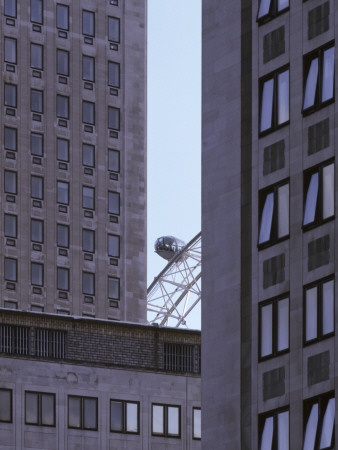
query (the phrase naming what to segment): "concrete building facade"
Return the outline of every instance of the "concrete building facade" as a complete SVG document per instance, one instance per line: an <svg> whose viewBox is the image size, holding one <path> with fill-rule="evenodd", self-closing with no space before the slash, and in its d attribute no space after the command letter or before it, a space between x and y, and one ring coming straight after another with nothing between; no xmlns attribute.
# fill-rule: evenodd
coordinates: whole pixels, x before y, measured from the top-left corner
<svg viewBox="0 0 338 450"><path fill-rule="evenodd" d="M0 271L3 275L1 286L1 306L29 310L143 322L146 318L146 258L145 254L146 198L146 2L142 0L127 2L116 0L89 0L73 1L35 0L29 1L5 0L1 3L0 69L3 85L1 91L1 201L1 251Z"/></svg>
<svg viewBox="0 0 338 450"><path fill-rule="evenodd" d="M203 268L202 339L202 425L203 441L206 449L267 449L334 448L335 432L336 344L335 326L338 310L335 304L336 241L337 177L335 166L335 144L338 124L335 104L336 74L337 3L329 0L288 1L260 0L222 1L203 1L203 8L202 197Z"/></svg>

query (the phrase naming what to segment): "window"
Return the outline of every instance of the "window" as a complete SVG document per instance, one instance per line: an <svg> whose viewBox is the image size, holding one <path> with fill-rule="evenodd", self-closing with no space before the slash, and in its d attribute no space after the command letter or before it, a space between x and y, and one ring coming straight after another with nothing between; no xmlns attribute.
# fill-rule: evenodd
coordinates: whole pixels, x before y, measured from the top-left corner
<svg viewBox="0 0 338 450"><path fill-rule="evenodd" d="M260 80L260 125L259 129L261 135L275 130L284 125L288 124L289 120L289 68L284 68Z"/></svg>
<svg viewBox="0 0 338 450"><path fill-rule="evenodd" d="M83 294L87 295L91 295L91 296L95 295L95 275L94 273L84 272L82 274L82 290Z"/></svg>
<svg viewBox="0 0 338 450"><path fill-rule="evenodd" d="M17 86L15 85L5 83L4 88L4 102L5 106L7 106L15 108L17 107Z"/></svg>
<svg viewBox="0 0 338 450"><path fill-rule="evenodd" d="M335 399L333 394L327 394L304 402L304 421L305 429L303 449L333 449L335 445L335 435L334 431L335 413Z"/></svg>
<svg viewBox="0 0 338 450"><path fill-rule="evenodd" d="M5 258L4 265L4 276L5 280L15 282L17 281L17 260L12 258Z"/></svg>
<svg viewBox="0 0 338 450"><path fill-rule="evenodd" d="M17 40L13 38L5 37L4 40L4 61L8 63L16 64L17 62Z"/></svg>
<svg viewBox="0 0 338 450"><path fill-rule="evenodd" d="M95 59L96 58L85 55L83 55L82 58L82 79L86 81L94 82L95 80Z"/></svg>
<svg viewBox="0 0 338 450"><path fill-rule="evenodd" d="M109 299L120 300L120 279L115 277L108 277L108 297Z"/></svg>
<svg viewBox="0 0 338 450"><path fill-rule="evenodd" d="M95 36L95 13L90 11L83 10L82 13L82 33L85 35L93 37Z"/></svg>
<svg viewBox="0 0 338 450"><path fill-rule="evenodd" d="M117 192L110 192L112 191L108 192L108 213L110 214L119 215L120 213L120 194Z"/></svg>
<svg viewBox="0 0 338 450"><path fill-rule="evenodd" d="M4 187L5 193L12 194L17 194L17 174L16 172L8 171L5 170L4 177Z"/></svg>
<svg viewBox="0 0 338 450"><path fill-rule="evenodd" d="M303 66L304 65L303 73L304 77L304 90L303 113L310 113L326 105L334 100L334 47L332 46L328 48L322 48L304 56Z"/></svg>
<svg viewBox="0 0 338 450"><path fill-rule="evenodd" d="M152 404L152 434L161 436L170 437L175 437L179 438L181 431L181 406L172 405Z"/></svg>
<svg viewBox="0 0 338 450"><path fill-rule="evenodd" d="M4 15L7 16L11 17L16 18L17 14L17 1L15 0L5 0L4 5Z"/></svg>
<svg viewBox="0 0 338 450"><path fill-rule="evenodd" d="M44 426L55 426L55 394L39 392L35 392L25 391L25 424Z"/></svg>
<svg viewBox="0 0 338 450"><path fill-rule="evenodd" d="M31 22L36 22L34 23L42 24L43 22L43 0L31 0L31 9L30 18Z"/></svg>
<svg viewBox="0 0 338 450"><path fill-rule="evenodd" d="M273 244L284 238L288 237L289 233L289 182L283 182L283 184L274 185L260 192L259 197L260 225L259 232L259 239L258 243L261 247Z"/></svg>
<svg viewBox="0 0 338 450"><path fill-rule="evenodd" d="M69 268L57 267L57 289L60 290L68 291L69 289Z"/></svg>
<svg viewBox="0 0 338 450"><path fill-rule="evenodd" d="M325 279L306 287L304 291L304 319L305 323L304 330L304 343L311 343L321 339L322 338L330 336L334 333L334 279Z"/></svg>
<svg viewBox="0 0 338 450"><path fill-rule="evenodd" d="M41 220L35 219L31 219L31 240L32 242L43 243L44 229L44 222Z"/></svg>
<svg viewBox="0 0 338 450"><path fill-rule="evenodd" d="M138 434L139 432L139 402L126 401L120 400L110 400L110 431L113 432L123 433Z"/></svg>
<svg viewBox="0 0 338 450"><path fill-rule="evenodd" d="M73 428L93 430L98 430L98 399L90 397L68 396L68 428Z"/></svg>
<svg viewBox="0 0 338 450"><path fill-rule="evenodd" d="M116 150L110 149L108 151L108 169L109 171L118 172L120 171L120 152Z"/></svg>
<svg viewBox="0 0 338 450"><path fill-rule="evenodd" d="M37 69L39 70L43 70L43 46L38 44L31 43L30 48L31 53L30 54L31 57L30 62L31 68Z"/></svg>
<svg viewBox="0 0 338 450"><path fill-rule="evenodd" d="M43 135L38 133L32 132L31 135L30 144L31 142L31 154L35 156L42 157L43 157Z"/></svg>
<svg viewBox="0 0 338 450"><path fill-rule="evenodd" d="M289 297L282 297L260 303L259 308L259 353L260 359L276 356L288 350L289 348Z"/></svg>
<svg viewBox="0 0 338 450"><path fill-rule="evenodd" d="M120 130L120 111L118 108L112 107L108 107L108 128L116 130Z"/></svg>
<svg viewBox="0 0 338 450"><path fill-rule="evenodd" d="M67 182L57 181L57 203L65 204L68 205L69 203L69 185Z"/></svg>
<svg viewBox="0 0 338 450"><path fill-rule="evenodd" d="M82 147L82 163L84 166L93 167L95 166L95 149L94 145L88 144L83 144Z"/></svg>
<svg viewBox="0 0 338 450"><path fill-rule="evenodd" d="M65 139L59 138L57 138L57 159L61 161L69 162L69 141Z"/></svg>
<svg viewBox="0 0 338 450"><path fill-rule="evenodd" d="M289 450L289 412L288 408L283 410L278 410L267 413L259 416L259 428L260 450Z"/></svg>
<svg viewBox="0 0 338 450"><path fill-rule="evenodd" d="M17 238L17 215L5 214L4 217L4 231L5 237L13 238Z"/></svg>
<svg viewBox="0 0 338 450"><path fill-rule="evenodd" d="M57 49L57 73L58 75L69 76L69 52L65 50Z"/></svg>
<svg viewBox="0 0 338 450"><path fill-rule="evenodd" d="M120 237L117 235L108 235L108 255L114 257L119 258L120 256Z"/></svg>
<svg viewBox="0 0 338 450"><path fill-rule="evenodd" d="M60 95L57 95L57 117L59 117L65 119L69 119L69 97L64 96Z"/></svg>
<svg viewBox="0 0 338 450"><path fill-rule="evenodd" d="M318 166L309 170L304 173L304 211L303 228L305 229L320 225L320 224L334 216L334 163L330 162L318 167Z"/></svg>
<svg viewBox="0 0 338 450"><path fill-rule="evenodd" d="M85 209L89 209L94 210L94 204L95 204L94 200L95 196L95 189L91 187L82 186L82 207Z"/></svg>
<svg viewBox="0 0 338 450"><path fill-rule="evenodd" d="M108 40L114 42L119 43L120 41L120 21L118 18L112 17L108 17Z"/></svg>
<svg viewBox="0 0 338 450"><path fill-rule="evenodd" d="M57 224L57 246L62 247L68 248L69 246L69 225Z"/></svg>
<svg viewBox="0 0 338 450"><path fill-rule="evenodd" d="M262 23L269 20L273 18L279 14L285 11L289 8L289 0L260 0L259 8L257 17L257 21Z"/></svg>
<svg viewBox="0 0 338 450"><path fill-rule="evenodd" d="M108 64L108 85L116 88L120 88L120 66L118 63L109 61Z"/></svg>
<svg viewBox="0 0 338 450"><path fill-rule="evenodd" d="M41 200L43 199L43 181L44 181L42 177L35 176L31 176L31 197L34 198Z"/></svg>
<svg viewBox="0 0 338 450"><path fill-rule="evenodd" d="M194 407L193 410L193 425L192 429L193 429L192 435L193 439L201 439L201 408Z"/></svg>
<svg viewBox="0 0 338 450"><path fill-rule="evenodd" d="M9 423L12 422L12 390L8 389L0 389L0 422L5 422Z"/></svg>
<svg viewBox="0 0 338 450"><path fill-rule="evenodd" d="M43 91L38 90L34 89L31 89L31 111L37 113L42 114L43 112Z"/></svg>
<svg viewBox="0 0 338 450"><path fill-rule="evenodd" d="M84 252L88 252L93 253L95 252L95 231L87 229L83 229L82 232L82 248Z"/></svg>
<svg viewBox="0 0 338 450"><path fill-rule="evenodd" d="M91 102L87 101L83 101L82 106L82 119L83 123L88 123L86 124L94 125L95 123L95 104Z"/></svg>
<svg viewBox="0 0 338 450"><path fill-rule="evenodd" d="M69 30L69 8L67 5L61 4L57 4L57 11L56 24L57 28L64 30Z"/></svg>
<svg viewBox="0 0 338 450"><path fill-rule="evenodd" d="M4 130L4 148L7 150L17 151L17 129L13 128L5 127Z"/></svg>
<svg viewBox="0 0 338 450"><path fill-rule="evenodd" d="M43 286L43 265L39 263L32 262L31 265L31 284L34 285L39 286Z"/></svg>

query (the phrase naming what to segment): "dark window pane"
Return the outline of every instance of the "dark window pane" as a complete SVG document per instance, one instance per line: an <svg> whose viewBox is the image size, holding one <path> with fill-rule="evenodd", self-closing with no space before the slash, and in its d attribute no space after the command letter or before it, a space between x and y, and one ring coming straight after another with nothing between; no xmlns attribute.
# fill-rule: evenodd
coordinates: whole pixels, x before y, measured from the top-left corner
<svg viewBox="0 0 338 450"><path fill-rule="evenodd" d="M61 138L57 138L57 159L61 161L65 161L68 162L69 160L69 141Z"/></svg>
<svg viewBox="0 0 338 450"><path fill-rule="evenodd" d="M43 178L35 176L31 176L31 197L34 198L42 200L43 198Z"/></svg>
<svg viewBox="0 0 338 450"><path fill-rule="evenodd" d="M84 429L97 429L97 399L91 398L84 398L83 402L84 412Z"/></svg>
<svg viewBox="0 0 338 450"><path fill-rule="evenodd" d="M17 85L5 84L4 89L5 90L4 95L4 102L5 106L9 106L15 108L17 105Z"/></svg>
<svg viewBox="0 0 338 450"><path fill-rule="evenodd" d="M94 188L88 187L83 187L82 206L83 208L88 209L94 209Z"/></svg>
<svg viewBox="0 0 338 450"><path fill-rule="evenodd" d="M95 252L95 231L86 229L83 229L82 239L82 243L83 251L86 252L91 252L91 253Z"/></svg>
<svg viewBox="0 0 338 450"><path fill-rule="evenodd" d="M69 98L64 96L58 95L57 96L57 116L62 118L67 119L69 118Z"/></svg>
<svg viewBox="0 0 338 450"><path fill-rule="evenodd" d="M93 125L94 125L95 121L95 107L94 103L86 101L83 101L83 106L82 110L83 116L83 122L86 123Z"/></svg>
<svg viewBox="0 0 338 450"><path fill-rule="evenodd" d="M38 263L31 263L31 283L32 285L43 286L43 265Z"/></svg>
<svg viewBox="0 0 338 450"><path fill-rule="evenodd" d="M13 128L11 128L5 127L4 132L4 145L5 149L10 150L16 151L17 149L17 130Z"/></svg>
<svg viewBox="0 0 338 450"><path fill-rule="evenodd" d="M123 430L123 403L119 401L115 401L111 400L110 405L110 427L111 431L120 432L124 431Z"/></svg>
<svg viewBox="0 0 338 450"><path fill-rule="evenodd" d="M16 282L17 280L17 260L15 259L9 258L5 258L4 271L4 276L5 280L10 281Z"/></svg>
<svg viewBox="0 0 338 450"><path fill-rule="evenodd" d="M94 82L95 78L95 58L89 56L83 55L82 60L82 66L83 80Z"/></svg>
<svg viewBox="0 0 338 450"><path fill-rule="evenodd" d="M61 247L64 247L68 248L69 246L69 228L67 225L57 224L57 245Z"/></svg>
<svg viewBox="0 0 338 450"><path fill-rule="evenodd" d="M35 90L36 89L31 89L31 111L34 112L42 114L43 112L43 91Z"/></svg>
<svg viewBox="0 0 338 450"><path fill-rule="evenodd" d="M16 64L17 60L17 43L16 39L5 37L4 42L4 58L5 62Z"/></svg>
<svg viewBox="0 0 338 450"><path fill-rule="evenodd" d="M31 240L34 242L42 243L43 241L43 221L35 219L31 219Z"/></svg>
<svg viewBox="0 0 338 450"><path fill-rule="evenodd" d="M120 171L120 152L116 150L109 149L108 152L108 169L109 171L118 172Z"/></svg>
<svg viewBox="0 0 338 450"><path fill-rule="evenodd" d="M82 149L83 150L82 157L82 161L83 165L91 167L94 167L95 165L95 148L93 145L87 144L83 144Z"/></svg>
<svg viewBox="0 0 338 450"><path fill-rule="evenodd" d="M95 275L92 273L87 272L83 272L82 281L82 288L83 294L90 295L94 295L95 293Z"/></svg>
<svg viewBox="0 0 338 450"><path fill-rule="evenodd" d="M119 193L115 192L109 192L108 195L108 211L110 214L114 214L119 215L120 213L120 197Z"/></svg>
<svg viewBox="0 0 338 450"><path fill-rule="evenodd" d="M57 49L57 74L67 76L69 76L69 52L64 50Z"/></svg>
<svg viewBox="0 0 338 450"><path fill-rule="evenodd" d="M120 249L119 247L120 243L119 236L115 235L108 235L108 255L114 257L119 257L120 255Z"/></svg>
<svg viewBox="0 0 338 450"><path fill-rule="evenodd" d="M16 172L6 171L5 170L4 185L5 193L13 194L17 194L17 176Z"/></svg>
<svg viewBox="0 0 338 450"><path fill-rule="evenodd" d="M42 0L31 0L31 21L34 22L41 24L43 23L43 4Z"/></svg>
<svg viewBox="0 0 338 450"><path fill-rule="evenodd" d="M63 290L68 291L69 289L69 270L68 268L64 268L58 267L57 270L57 289L59 290Z"/></svg>
<svg viewBox="0 0 338 450"><path fill-rule="evenodd" d="M79 397L75 397L69 396L68 399L68 426L72 428L80 428L81 426L81 398Z"/></svg>
<svg viewBox="0 0 338 450"><path fill-rule="evenodd" d="M43 70L43 46L41 45L31 43L31 67L35 69Z"/></svg>
<svg viewBox="0 0 338 450"><path fill-rule="evenodd" d="M13 215L5 214L4 219L4 229L5 235L6 237L15 238L17 237L17 216Z"/></svg>
<svg viewBox="0 0 338 450"><path fill-rule="evenodd" d="M38 423L38 393L26 392L25 395L25 422L28 424L33 424L37 425Z"/></svg>
<svg viewBox="0 0 338 450"><path fill-rule="evenodd" d="M84 35L93 36L95 35L95 16L94 12L87 11L83 11L82 14L82 31Z"/></svg>
<svg viewBox="0 0 338 450"><path fill-rule="evenodd" d="M119 130L120 128L120 111L118 108L112 107L108 107L108 128L116 130Z"/></svg>
<svg viewBox="0 0 338 450"><path fill-rule="evenodd" d="M120 87L120 65L117 63L108 61L108 84L111 86L118 88Z"/></svg>
<svg viewBox="0 0 338 450"><path fill-rule="evenodd" d="M0 389L0 422L11 422L12 420L12 391L10 390L4 389Z"/></svg>
<svg viewBox="0 0 338 450"><path fill-rule="evenodd" d="M50 426L54 426L55 424L55 396L52 394L41 394L41 425Z"/></svg>
<svg viewBox="0 0 338 450"><path fill-rule="evenodd" d="M15 0L5 0L4 11L4 15L7 16L12 17L16 17L17 13L17 1Z"/></svg>
<svg viewBox="0 0 338 450"><path fill-rule="evenodd" d="M64 30L68 30L69 28L69 23L68 18L69 10L67 5L59 4L57 4L57 28L63 29Z"/></svg>
<svg viewBox="0 0 338 450"><path fill-rule="evenodd" d="M68 204L69 204L69 187L68 183L59 181L57 183L57 203Z"/></svg>
<svg viewBox="0 0 338 450"><path fill-rule="evenodd" d="M118 18L112 17L108 17L108 40L111 41L116 42L120 42L120 21Z"/></svg>
<svg viewBox="0 0 338 450"><path fill-rule="evenodd" d="M31 133L31 154L37 156L42 157L43 155L43 135L41 134L35 133Z"/></svg>

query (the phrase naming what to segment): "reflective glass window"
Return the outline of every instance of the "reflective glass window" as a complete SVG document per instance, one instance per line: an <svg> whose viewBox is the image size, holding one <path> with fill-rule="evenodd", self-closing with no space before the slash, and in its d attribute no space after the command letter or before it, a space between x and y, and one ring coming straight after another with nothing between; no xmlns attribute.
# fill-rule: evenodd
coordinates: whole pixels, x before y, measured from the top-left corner
<svg viewBox="0 0 338 450"><path fill-rule="evenodd" d="M82 58L82 78L87 81L94 82L95 80L95 59L96 58L85 55L83 55Z"/></svg>
<svg viewBox="0 0 338 450"><path fill-rule="evenodd" d="M119 258L120 256L120 237L116 235L108 235L108 255L110 256Z"/></svg>
<svg viewBox="0 0 338 450"><path fill-rule="evenodd" d="M31 219L31 241L41 243L43 243L44 227L44 222L41 220L35 219Z"/></svg>
<svg viewBox="0 0 338 450"><path fill-rule="evenodd" d="M4 102L5 106L7 106L15 108L17 107L17 86L15 85L5 83L4 88Z"/></svg>
<svg viewBox="0 0 338 450"><path fill-rule="evenodd" d="M8 171L5 170L4 175L4 189L5 193L12 194L17 194L17 174L16 172Z"/></svg>
<svg viewBox="0 0 338 450"><path fill-rule="evenodd" d="M199 408L193 408L193 431L192 435L193 439L201 439L201 409Z"/></svg>
<svg viewBox="0 0 338 450"><path fill-rule="evenodd" d="M68 396L68 428L75 428L93 430L97 430L98 428L97 417L98 419L98 398L86 397Z"/></svg>
<svg viewBox="0 0 338 450"><path fill-rule="evenodd" d="M289 450L289 411L285 409L283 410L276 410L260 415L259 420L259 438L260 442L259 449L262 450L270 450L274 449L283 450Z"/></svg>
<svg viewBox="0 0 338 450"><path fill-rule="evenodd" d="M43 198L43 187L44 181L42 177L35 176L31 176L31 197L37 199L42 200Z"/></svg>
<svg viewBox="0 0 338 450"><path fill-rule="evenodd" d="M95 104L91 102L85 101L83 101L82 106L82 117L83 123L88 123L86 124L94 125L95 123Z"/></svg>
<svg viewBox="0 0 338 450"><path fill-rule="evenodd" d="M6 258L5 256L4 265L4 276L5 280L15 282L17 281L17 260L12 258Z"/></svg>
<svg viewBox="0 0 338 450"><path fill-rule="evenodd" d="M120 130L120 111L118 108L112 107L108 107L108 128L116 130Z"/></svg>
<svg viewBox="0 0 338 450"><path fill-rule="evenodd" d="M12 390L8 389L0 389L0 422L12 422Z"/></svg>
<svg viewBox="0 0 338 450"><path fill-rule="evenodd" d="M5 214L4 217L4 231L5 237L13 238L17 238L17 215Z"/></svg>
<svg viewBox="0 0 338 450"><path fill-rule="evenodd" d="M57 246L62 247L68 248L69 246L69 225L57 224Z"/></svg>
<svg viewBox="0 0 338 450"><path fill-rule="evenodd" d="M69 30L69 8L67 5L61 4L57 4L56 8L57 8L56 20L57 28L65 30Z"/></svg>
<svg viewBox="0 0 338 450"><path fill-rule="evenodd" d="M120 88L120 66L119 64L115 62L109 61L108 64L108 85L116 88Z"/></svg>
<svg viewBox="0 0 338 450"><path fill-rule="evenodd" d="M115 277L110 277L112 276L108 277L108 298L110 299L119 300L120 298L120 279Z"/></svg>
<svg viewBox="0 0 338 450"><path fill-rule="evenodd" d="M57 49L57 74L65 76L69 76L69 52L65 50Z"/></svg>
<svg viewBox="0 0 338 450"><path fill-rule="evenodd" d="M9 63L16 64L17 62L17 40L13 38L5 37L4 40L4 61Z"/></svg>
<svg viewBox="0 0 338 450"><path fill-rule="evenodd" d="M61 161L69 162L69 141L65 139L59 138L57 138L57 158L60 162Z"/></svg>
<svg viewBox="0 0 338 450"><path fill-rule="evenodd" d="M112 191L108 192L108 213L111 214L119 215L120 213L120 194L117 192L110 192Z"/></svg>
<svg viewBox="0 0 338 450"><path fill-rule="evenodd" d="M86 209L89 209L94 210L95 206L95 189L91 187L83 186L82 191L82 207Z"/></svg>
<svg viewBox="0 0 338 450"><path fill-rule="evenodd" d="M5 127L4 130L4 148L7 150L17 151L17 129L13 128Z"/></svg>
<svg viewBox="0 0 338 450"><path fill-rule="evenodd" d="M57 95L57 117L59 117L65 119L69 119L69 97L64 96L60 95Z"/></svg>
<svg viewBox="0 0 338 450"><path fill-rule="evenodd" d="M57 267L57 289L60 290L68 291L69 289L69 268Z"/></svg>
<svg viewBox="0 0 338 450"><path fill-rule="evenodd" d="M260 0L259 5L257 17L257 21L260 22L264 22L272 19L280 13L288 9L289 7L289 0Z"/></svg>
<svg viewBox="0 0 338 450"><path fill-rule="evenodd" d="M118 18L114 17L108 17L108 40L110 41L119 43L120 41L120 21Z"/></svg>
<svg viewBox="0 0 338 450"><path fill-rule="evenodd" d="M17 15L17 0L4 0L4 15L7 16L15 18Z"/></svg>
<svg viewBox="0 0 338 450"><path fill-rule="evenodd" d="M31 89L31 111L37 113L42 114L43 112L43 91L38 90L34 89Z"/></svg>
<svg viewBox="0 0 338 450"><path fill-rule="evenodd" d="M31 283L32 285L43 286L43 265L39 263L32 262L31 265Z"/></svg>
<svg viewBox="0 0 338 450"><path fill-rule="evenodd" d="M123 433L138 434L139 432L139 403L121 400L110 400L110 431L113 432Z"/></svg>
<svg viewBox="0 0 338 450"><path fill-rule="evenodd" d="M69 203L69 185L67 182L57 181L57 203L65 204L68 205Z"/></svg>
<svg viewBox="0 0 338 450"><path fill-rule="evenodd" d="M31 53L30 52L31 57L30 62L32 68L40 70L43 70L43 46L38 44L31 43L30 47Z"/></svg>
<svg viewBox="0 0 338 450"><path fill-rule="evenodd" d="M94 37L95 35L95 13L90 11L83 10L82 13L82 33L85 35Z"/></svg>
<svg viewBox="0 0 338 450"><path fill-rule="evenodd" d="M334 449L334 433L335 411L335 399L332 394L325 394L308 400L304 401L304 426L305 428L303 450L326 449Z"/></svg>
<svg viewBox="0 0 338 450"><path fill-rule="evenodd" d="M95 275L94 273L84 272L82 274L82 290L83 294L88 295L95 295Z"/></svg>
<svg viewBox="0 0 338 450"><path fill-rule="evenodd" d="M120 152L117 150L109 149L108 152L108 169L109 171L118 172L120 171Z"/></svg>
<svg viewBox="0 0 338 450"><path fill-rule="evenodd" d="M85 166L91 167L95 167L95 149L94 145L88 144L83 144L82 147L82 164Z"/></svg>
<svg viewBox="0 0 338 450"><path fill-rule="evenodd" d="M32 155L42 157L43 155L43 135L38 133L32 132L31 133L31 137L30 141L31 147L31 153Z"/></svg>
<svg viewBox="0 0 338 450"><path fill-rule="evenodd" d="M170 405L152 404L152 434L157 435L171 437L180 437L181 429L181 407L177 405Z"/></svg>
<svg viewBox="0 0 338 450"><path fill-rule="evenodd" d="M82 248L84 252L89 252L94 253L95 251L95 232L94 230L84 229L82 231Z"/></svg>
<svg viewBox="0 0 338 450"><path fill-rule="evenodd" d="M31 22L36 22L34 23L42 24L43 22L43 0L31 0L31 5L30 18Z"/></svg>

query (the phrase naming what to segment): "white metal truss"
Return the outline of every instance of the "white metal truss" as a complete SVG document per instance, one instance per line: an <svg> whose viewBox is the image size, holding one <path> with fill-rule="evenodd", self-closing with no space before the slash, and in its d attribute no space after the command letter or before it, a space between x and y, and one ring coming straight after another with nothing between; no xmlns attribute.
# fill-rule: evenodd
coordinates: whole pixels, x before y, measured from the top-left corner
<svg viewBox="0 0 338 450"><path fill-rule="evenodd" d="M201 231L179 252L170 261L149 287L147 293L147 310L149 323L156 323L162 326L183 327L188 328L187 321L187 317L191 312L199 303L201 299Z"/></svg>

